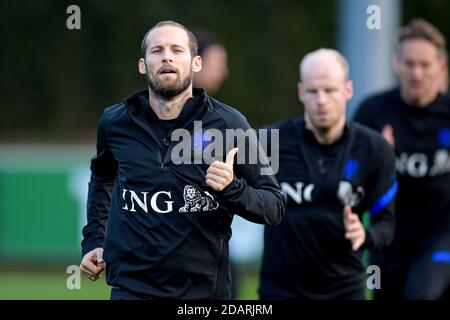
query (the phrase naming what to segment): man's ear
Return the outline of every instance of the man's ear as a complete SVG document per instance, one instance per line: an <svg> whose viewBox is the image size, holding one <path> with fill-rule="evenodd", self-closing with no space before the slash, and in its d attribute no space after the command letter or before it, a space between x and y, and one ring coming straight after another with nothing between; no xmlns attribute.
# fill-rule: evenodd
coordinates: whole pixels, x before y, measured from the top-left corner
<svg viewBox="0 0 450 320"><path fill-rule="evenodd" d="M142 58L140 58L138 62L138 68L139 72L141 75L145 75L147 71L146 65L145 62L146 61Z"/></svg>
<svg viewBox="0 0 450 320"><path fill-rule="evenodd" d="M192 63L192 71L195 72L200 72L202 68L202 60L200 56L198 55L194 57Z"/></svg>
<svg viewBox="0 0 450 320"><path fill-rule="evenodd" d="M347 98L349 101L352 97L353 95L353 82L351 80L347 80L345 86L346 88Z"/></svg>
<svg viewBox="0 0 450 320"><path fill-rule="evenodd" d="M446 58L441 58L440 61L440 67L442 72L446 72L448 69L448 59Z"/></svg>
<svg viewBox="0 0 450 320"><path fill-rule="evenodd" d="M297 90L298 98L300 102L303 102L303 98L302 100L304 93L304 89L301 82L299 81L297 84Z"/></svg>

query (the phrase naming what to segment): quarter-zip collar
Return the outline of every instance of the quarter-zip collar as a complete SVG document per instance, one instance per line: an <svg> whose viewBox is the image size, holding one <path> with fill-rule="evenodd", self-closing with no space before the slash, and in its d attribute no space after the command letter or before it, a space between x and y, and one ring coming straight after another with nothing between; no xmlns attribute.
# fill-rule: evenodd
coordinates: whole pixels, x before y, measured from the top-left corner
<svg viewBox="0 0 450 320"><path fill-rule="evenodd" d="M152 128L153 125L158 125L160 120L149 104L148 93L149 95L148 89L139 91L126 98L124 101L126 109L133 121L147 132L157 143L162 151L165 149ZM198 88L193 88L193 97L190 97L185 103L177 119L174 129L181 128L188 128L195 120L200 120L208 108L208 102L209 98L204 89Z"/></svg>
<svg viewBox="0 0 450 320"><path fill-rule="evenodd" d="M337 172L335 171L338 175L342 174L344 165L348 157L354 141L354 131L350 122L346 122L343 133L339 139L329 145L323 145L318 142L311 131L307 129L304 118L299 118L297 128L298 136L303 138L299 139L299 146L302 151L310 176L314 179L321 180L320 176L321 169L315 158L320 152L326 149L335 148L339 149L339 154L336 159L336 168Z"/></svg>

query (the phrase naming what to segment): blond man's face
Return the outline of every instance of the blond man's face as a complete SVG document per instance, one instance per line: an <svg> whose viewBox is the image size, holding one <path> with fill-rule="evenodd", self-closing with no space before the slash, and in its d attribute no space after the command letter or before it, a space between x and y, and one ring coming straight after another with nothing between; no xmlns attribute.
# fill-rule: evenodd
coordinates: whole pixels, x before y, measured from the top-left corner
<svg viewBox="0 0 450 320"><path fill-rule="evenodd" d="M329 130L336 126L345 119L346 105L352 94L352 83L347 79L341 66L336 62L321 63L319 61L305 70L302 74L302 80L299 84L299 97L305 108L305 113L314 127L323 130Z"/></svg>

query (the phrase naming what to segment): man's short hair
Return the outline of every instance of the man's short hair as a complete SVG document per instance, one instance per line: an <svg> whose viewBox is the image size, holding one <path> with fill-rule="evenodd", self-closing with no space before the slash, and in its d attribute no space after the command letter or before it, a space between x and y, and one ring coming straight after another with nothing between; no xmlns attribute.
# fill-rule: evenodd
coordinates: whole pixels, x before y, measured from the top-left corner
<svg viewBox="0 0 450 320"><path fill-rule="evenodd" d="M203 56L204 53L207 48L214 45L218 45L223 46L223 44L220 38L214 33L206 29L198 27L194 28L192 28L192 31L196 37L198 46L198 55Z"/></svg>
<svg viewBox="0 0 450 320"><path fill-rule="evenodd" d="M444 58L447 58L446 40L442 33L434 26L432 24L421 18L413 18L408 24L401 28L398 37L398 51L400 51L402 45L405 41L413 39L422 39L427 41L434 45L438 50L439 54Z"/></svg>
<svg viewBox="0 0 450 320"><path fill-rule="evenodd" d="M321 48L314 51L307 53L300 62L299 67L300 81L302 81L302 73L304 68L305 62L306 61L311 57L318 55L324 54L329 55L335 57L336 60L340 65L342 69L344 77L344 81L349 79L349 66L348 62L344 56L336 50L335 49L325 48Z"/></svg>
<svg viewBox="0 0 450 320"><path fill-rule="evenodd" d="M145 58L147 46L146 41L149 34L152 30L165 26L172 26L180 28L184 30L187 34L189 41L189 47L191 55L192 58L198 55L198 47L197 40L194 34L188 29L183 25L179 23L172 21L168 20L166 21L162 21L158 23L150 29L148 30L143 39L141 43L141 58Z"/></svg>

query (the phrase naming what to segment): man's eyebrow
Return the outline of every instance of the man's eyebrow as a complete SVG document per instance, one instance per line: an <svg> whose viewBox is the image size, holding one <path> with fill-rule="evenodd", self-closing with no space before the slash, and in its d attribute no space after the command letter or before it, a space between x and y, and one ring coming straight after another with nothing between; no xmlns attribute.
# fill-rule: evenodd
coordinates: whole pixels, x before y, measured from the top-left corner
<svg viewBox="0 0 450 320"><path fill-rule="evenodd" d="M161 44L154 44L149 47L150 49L157 48L162 48L165 46ZM182 48L185 49L186 47L180 44L171 44L170 47Z"/></svg>

